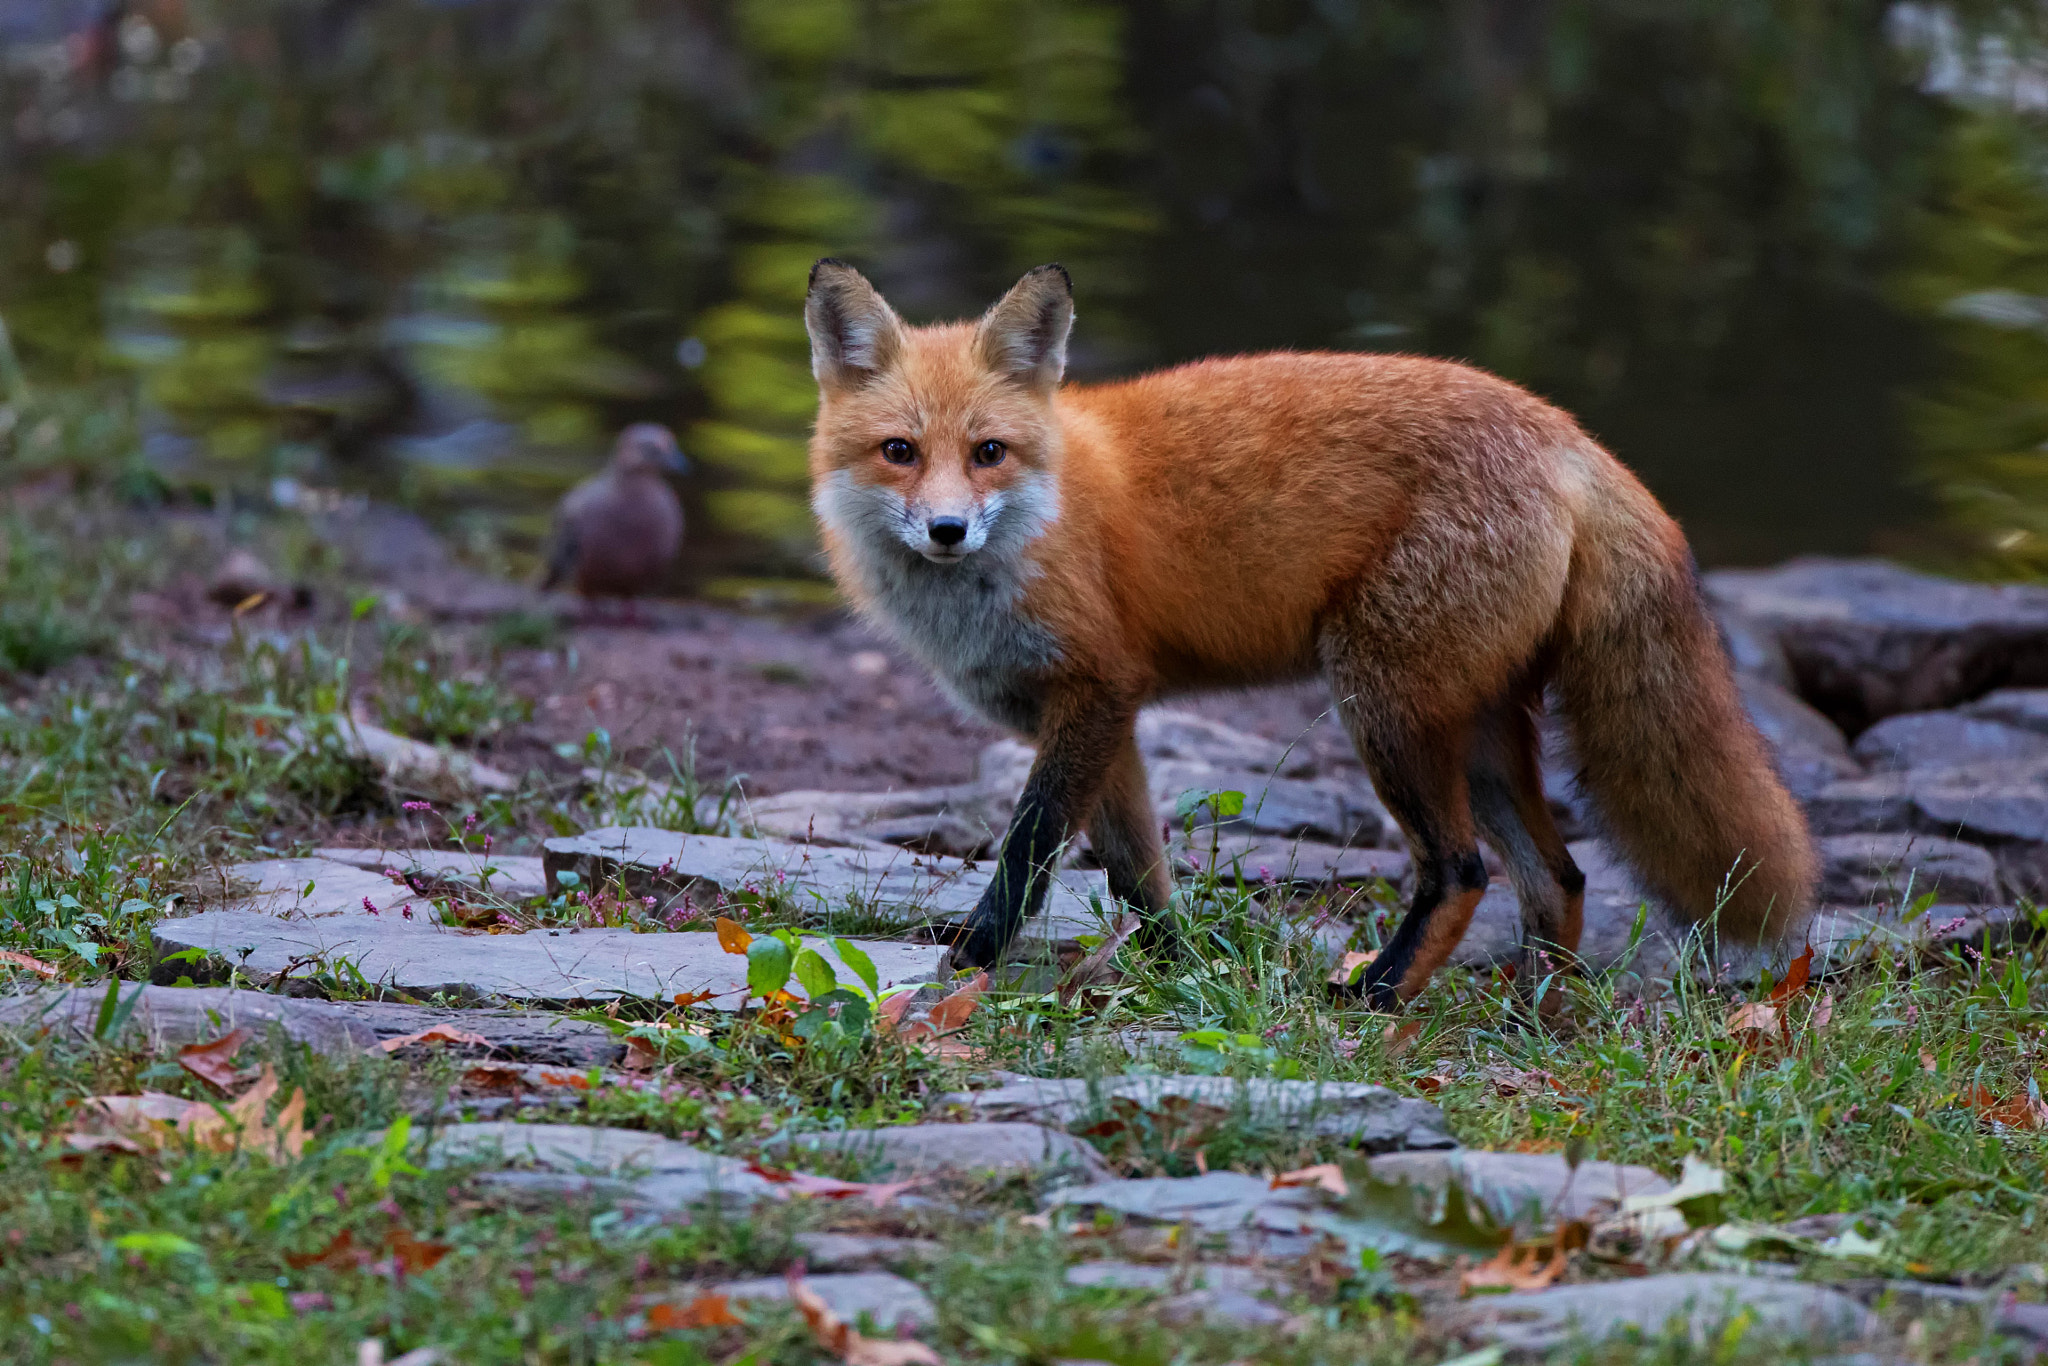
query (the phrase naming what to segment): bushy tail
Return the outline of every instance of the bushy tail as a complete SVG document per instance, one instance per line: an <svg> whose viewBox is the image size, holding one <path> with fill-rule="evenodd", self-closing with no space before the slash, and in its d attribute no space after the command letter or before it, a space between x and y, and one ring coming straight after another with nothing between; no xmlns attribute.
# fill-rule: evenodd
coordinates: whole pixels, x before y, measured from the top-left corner
<svg viewBox="0 0 2048 1366"><path fill-rule="evenodd" d="M1592 525L1583 526L1575 548L1553 677L1581 766L1581 782L1611 843L1663 905L1697 922L1719 910L1718 931L1732 940L1786 939L1803 930L1816 896L1819 861L1803 814L1776 774L1769 750L1742 707L1727 658L1677 527L1625 473L1629 487L1616 491Z"/></svg>

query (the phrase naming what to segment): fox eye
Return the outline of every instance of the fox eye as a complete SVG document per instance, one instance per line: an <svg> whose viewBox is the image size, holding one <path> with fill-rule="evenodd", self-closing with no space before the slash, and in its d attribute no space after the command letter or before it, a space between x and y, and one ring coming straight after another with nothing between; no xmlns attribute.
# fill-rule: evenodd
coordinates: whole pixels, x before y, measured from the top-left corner
<svg viewBox="0 0 2048 1366"><path fill-rule="evenodd" d="M893 464L906 465L915 463L917 456L915 448L909 441L901 438L888 438L881 443L881 451L885 459Z"/></svg>
<svg viewBox="0 0 2048 1366"><path fill-rule="evenodd" d="M972 463L979 467L991 467L1001 463L1007 452L1007 447L1003 442L995 440L985 440L975 446L972 453Z"/></svg>

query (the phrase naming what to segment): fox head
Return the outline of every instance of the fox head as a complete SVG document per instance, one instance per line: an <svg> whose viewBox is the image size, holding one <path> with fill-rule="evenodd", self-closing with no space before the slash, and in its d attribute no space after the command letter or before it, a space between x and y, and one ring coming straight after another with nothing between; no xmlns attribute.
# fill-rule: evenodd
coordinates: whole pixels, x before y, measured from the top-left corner
<svg viewBox="0 0 2048 1366"><path fill-rule="evenodd" d="M868 281L848 265L826 258L812 270L805 314L821 405L810 450L814 509L829 531L866 551L918 556L937 565L956 564L977 554L1010 554L1038 535L1057 513L1061 434L1053 398L1064 372L1066 344L1074 316L1069 276L1058 264L1034 268L977 322L907 327Z"/></svg>

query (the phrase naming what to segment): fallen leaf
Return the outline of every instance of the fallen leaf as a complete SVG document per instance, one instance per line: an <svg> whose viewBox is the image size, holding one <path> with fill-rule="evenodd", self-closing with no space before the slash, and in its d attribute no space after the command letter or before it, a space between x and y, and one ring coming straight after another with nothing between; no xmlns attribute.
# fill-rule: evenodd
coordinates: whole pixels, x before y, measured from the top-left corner
<svg viewBox="0 0 2048 1366"><path fill-rule="evenodd" d="M1545 1289L1555 1282L1566 1268L1568 1258L1563 1239L1550 1244L1524 1245L1506 1244L1492 1258L1460 1273L1459 1286L1462 1295L1476 1291L1532 1291Z"/></svg>
<svg viewBox="0 0 2048 1366"><path fill-rule="evenodd" d="M1917 1054L1923 1071L1932 1074L1938 1071L1938 1062L1929 1048L1922 1047Z"/></svg>
<svg viewBox="0 0 2048 1366"><path fill-rule="evenodd" d="M1523 1070L1506 1067L1488 1067L1483 1074L1496 1095L1507 1097L1546 1090L1562 1094L1566 1091L1564 1084L1546 1070Z"/></svg>
<svg viewBox="0 0 2048 1366"><path fill-rule="evenodd" d="M745 955L752 943L754 937L737 922L725 917L718 917L715 922L716 935L721 948L729 954Z"/></svg>
<svg viewBox="0 0 2048 1366"><path fill-rule="evenodd" d="M675 1331L706 1328L744 1326L743 1321L733 1313L725 1295L716 1293L703 1293L685 1305L662 1302L649 1309L646 1318L647 1327L659 1331Z"/></svg>
<svg viewBox="0 0 2048 1366"><path fill-rule="evenodd" d="M961 1029L975 1009L989 984L988 975L984 970L969 982L951 993L933 1007L928 1018L934 1032L942 1035Z"/></svg>
<svg viewBox="0 0 2048 1366"><path fill-rule="evenodd" d="M1397 1059L1415 1043L1422 1031L1423 1024L1419 1019L1410 1021L1389 1023L1382 1035L1384 1052L1389 1060Z"/></svg>
<svg viewBox="0 0 2048 1366"><path fill-rule="evenodd" d="M1134 912L1125 912L1118 919L1111 931L1097 947L1078 962L1061 980L1057 989L1057 998L1062 1005L1070 1005L1085 988L1107 984L1113 977L1110 964L1117 952L1142 926L1142 919Z"/></svg>
<svg viewBox="0 0 2048 1366"><path fill-rule="evenodd" d="M371 1255L367 1252L356 1248L352 1232L346 1229L335 1235L319 1252L308 1254L286 1254L285 1260L290 1267L301 1270L317 1266L332 1269L346 1269L362 1265Z"/></svg>
<svg viewBox="0 0 2048 1366"><path fill-rule="evenodd" d="M707 990L685 993L676 993L673 998L674 1004L680 1007L688 1007L697 1005L714 998L718 993Z"/></svg>
<svg viewBox="0 0 2048 1366"><path fill-rule="evenodd" d="M626 1040L626 1054L621 1064L622 1070L643 1072L657 1069L661 1063L661 1053L649 1040L638 1036L628 1036Z"/></svg>
<svg viewBox="0 0 2048 1366"><path fill-rule="evenodd" d="M1352 985L1364 968L1377 959L1378 950L1348 951L1342 954L1339 964L1327 977L1331 984L1343 986Z"/></svg>
<svg viewBox="0 0 2048 1366"><path fill-rule="evenodd" d="M55 978L60 971L56 966L19 951L0 949L0 963L25 969L45 978Z"/></svg>
<svg viewBox="0 0 2048 1366"><path fill-rule="evenodd" d="M914 1341L881 1341L866 1338L838 1317L824 1300L792 1269L788 1282L791 1299L802 1315L816 1344L849 1366L944 1366L942 1359L929 1347Z"/></svg>
<svg viewBox="0 0 2048 1366"><path fill-rule="evenodd" d="M894 993L883 1000L877 1008L876 1015L882 1023L882 1032L893 1032L898 1026L916 994L915 990L905 990Z"/></svg>
<svg viewBox="0 0 2048 1366"><path fill-rule="evenodd" d="M1780 1017L1776 1007L1766 1003L1752 1002L1739 1007L1728 1015L1724 1026L1731 1035L1743 1032L1770 1034L1778 1032Z"/></svg>
<svg viewBox="0 0 2048 1366"><path fill-rule="evenodd" d="M63 1136L65 1143L70 1152L63 1156L74 1156L93 1151L115 1151L132 1154L139 1154L146 1151L143 1145L127 1135L110 1133L66 1132Z"/></svg>
<svg viewBox="0 0 2048 1366"><path fill-rule="evenodd" d="M863 1183L769 1167L758 1162L750 1162L747 1170L773 1183L787 1185L796 1192L836 1199L864 1196L876 1207L887 1206L898 1194L924 1183L920 1180L880 1183Z"/></svg>
<svg viewBox="0 0 2048 1366"><path fill-rule="evenodd" d="M490 1040L479 1034L463 1030L449 1023L439 1023L407 1035L383 1041L378 1046L384 1053L392 1053L403 1047L419 1043L453 1043L489 1047Z"/></svg>
<svg viewBox="0 0 2048 1366"><path fill-rule="evenodd" d="M260 1079L222 1110L210 1105L192 1105L178 1121L178 1129L194 1146L221 1152L250 1151L279 1161L302 1154L306 1138L303 1127L304 1089L297 1088L279 1113L274 1125L266 1122L267 1105L280 1087L273 1065L265 1064Z"/></svg>
<svg viewBox="0 0 2048 1366"><path fill-rule="evenodd" d="M254 1035L245 1027L238 1027L217 1040L188 1045L179 1049L178 1062L183 1069L224 1093L246 1080L233 1066L233 1057Z"/></svg>
<svg viewBox="0 0 2048 1366"><path fill-rule="evenodd" d="M1439 1093L1453 1078L1442 1074L1430 1074L1416 1079L1414 1083L1417 1089L1424 1094L1431 1095Z"/></svg>
<svg viewBox="0 0 2048 1366"><path fill-rule="evenodd" d="M1809 1021L1809 1029L1816 1031L1826 1028L1831 1021L1834 1007L1834 999L1831 992L1824 994L1816 1006Z"/></svg>
<svg viewBox="0 0 2048 1366"><path fill-rule="evenodd" d="M452 1245L416 1239L404 1226L393 1225L385 1240L385 1248L406 1273L415 1274L430 1269L454 1249Z"/></svg>
<svg viewBox="0 0 2048 1366"><path fill-rule="evenodd" d="M1338 1197L1349 1195L1349 1186L1339 1166L1334 1163L1323 1163L1278 1174L1271 1179L1270 1186L1273 1190L1289 1187L1318 1187Z"/></svg>
<svg viewBox="0 0 2048 1366"><path fill-rule="evenodd" d="M2023 1091L2001 1101L1990 1089L1979 1084L1973 1084L1960 1093L1958 1099L1976 1113L1978 1120L2020 1130L2041 1129L2048 1120L2048 1108Z"/></svg>
<svg viewBox="0 0 2048 1366"><path fill-rule="evenodd" d="M1783 979L1775 985L1768 998L1771 1005L1781 1005L1806 987L1810 979L1814 952L1810 942L1798 956L1791 961Z"/></svg>

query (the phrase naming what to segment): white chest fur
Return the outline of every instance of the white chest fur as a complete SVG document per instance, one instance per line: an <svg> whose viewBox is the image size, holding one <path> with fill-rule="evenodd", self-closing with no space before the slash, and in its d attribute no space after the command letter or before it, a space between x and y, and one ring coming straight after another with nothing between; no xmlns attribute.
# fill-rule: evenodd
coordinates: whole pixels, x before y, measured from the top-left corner
<svg viewBox="0 0 2048 1366"><path fill-rule="evenodd" d="M1062 656L1058 638L1024 610L1025 588L1038 571L1026 550L1050 518L1029 499L1014 499L992 527L982 549L956 563L934 564L904 542L900 504L886 491L860 487L841 472L822 483L814 496L815 511L845 542L863 594L881 623L930 669L960 704L992 721L1027 732L1035 729L1042 676Z"/></svg>

